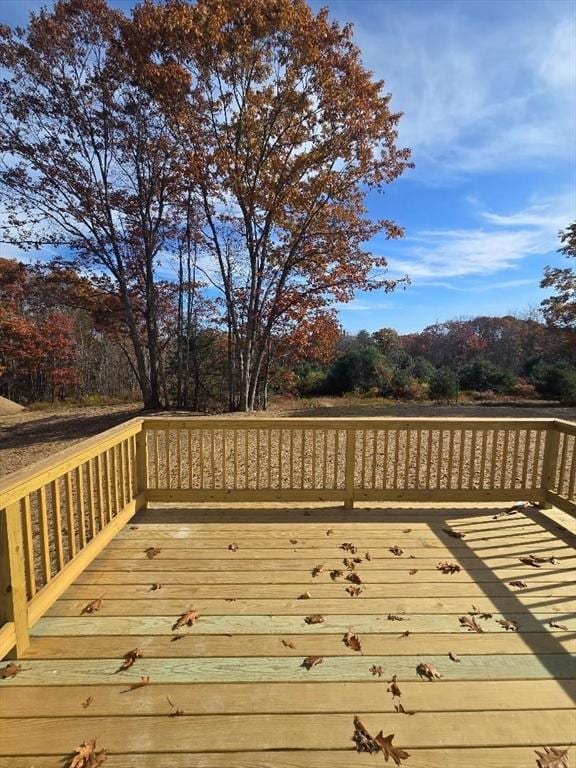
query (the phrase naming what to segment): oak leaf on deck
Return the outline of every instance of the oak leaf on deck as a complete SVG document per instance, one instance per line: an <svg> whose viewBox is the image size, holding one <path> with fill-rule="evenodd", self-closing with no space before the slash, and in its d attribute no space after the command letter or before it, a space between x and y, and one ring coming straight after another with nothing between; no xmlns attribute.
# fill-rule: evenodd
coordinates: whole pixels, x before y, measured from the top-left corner
<svg viewBox="0 0 576 768"><path fill-rule="evenodd" d="M123 658L124 659L117 672L124 671L132 667L138 658L142 657L141 651L137 648L128 651Z"/></svg>
<svg viewBox="0 0 576 768"><path fill-rule="evenodd" d="M142 676L139 682L131 684L128 688L120 693L125 693L147 686L150 682L150 676Z"/></svg>
<svg viewBox="0 0 576 768"><path fill-rule="evenodd" d="M470 616L463 616L459 618L459 622L461 626L466 628L470 631L481 633L484 631L477 622L475 618Z"/></svg>
<svg viewBox="0 0 576 768"><path fill-rule="evenodd" d="M0 669L0 679L5 679L14 677L22 671L23 671L21 666L11 662L4 667Z"/></svg>
<svg viewBox="0 0 576 768"><path fill-rule="evenodd" d="M81 613L82 615L87 614L92 614L98 612L101 608L103 604L103 596L91 602L82 609Z"/></svg>
<svg viewBox="0 0 576 768"><path fill-rule="evenodd" d="M324 622L324 618L322 615L318 614L314 614L305 617L304 620L306 624L311 625L322 623Z"/></svg>
<svg viewBox="0 0 576 768"><path fill-rule="evenodd" d="M147 558L151 560L161 553L161 549L156 547L149 547L144 551Z"/></svg>
<svg viewBox="0 0 576 768"><path fill-rule="evenodd" d="M394 546L389 548L389 550L392 554L396 556L400 556L403 554L404 550L400 547L396 545Z"/></svg>
<svg viewBox="0 0 576 768"><path fill-rule="evenodd" d="M381 750L383 752L385 760L388 761L389 756L394 761L395 766L400 766L402 761L407 759L410 755L406 751L399 747L395 747L392 743L395 734L391 734L385 737L382 730L377 735L374 740Z"/></svg>
<svg viewBox="0 0 576 768"><path fill-rule="evenodd" d="M96 751L96 738L87 742L84 742L77 747L73 756L68 764L67 768L98 768L103 764L106 759L106 750Z"/></svg>
<svg viewBox="0 0 576 768"><path fill-rule="evenodd" d="M190 609L190 610L184 613L179 617L175 623L172 628L173 631L181 627L186 626L193 626L196 622L200 616L199 612L194 609Z"/></svg>
<svg viewBox="0 0 576 768"><path fill-rule="evenodd" d="M301 666L308 670L309 670L323 662L323 656L307 656L302 662Z"/></svg>
<svg viewBox="0 0 576 768"><path fill-rule="evenodd" d="M357 652L361 652L362 650L360 637L356 634L352 634L349 630L343 637L343 642L345 646Z"/></svg>
<svg viewBox="0 0 576 768"><path fill-rule="evenodd" d="M536 763L538 768L569 768L568 755L568 749L563 750L552 747L542 747L543 751L534 750L537 756Z"/></svg>
<svg viewBox="0 0 576 768"><path fill-rule="evenodd" d="M420 662L416 668L416 672L420 677L424 677L432 681L436 679L440 679L442 676L434 666L424 662Z"/></svg>

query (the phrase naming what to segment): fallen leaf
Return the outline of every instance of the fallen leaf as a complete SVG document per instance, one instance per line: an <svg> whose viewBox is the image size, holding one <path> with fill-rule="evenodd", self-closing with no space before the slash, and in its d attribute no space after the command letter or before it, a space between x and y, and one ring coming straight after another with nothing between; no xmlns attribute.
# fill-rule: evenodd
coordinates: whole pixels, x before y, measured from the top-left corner
<svg viewBox="0 0 576 768"><path fill-rule="evenodd" d="M527 582L526 582L522 580L515 580L510 582L509 581L509 586L520 588L527 588L528 586Z"/></svg>
<svg viewBox="0 0 576 768"><path fill-rule="evenodd" d="M383 667L374 665L369 668L369 670L373 676L376 676L381 677L384 673Z"/></svg>
<svg viewBox="0 0 576 768"><path fill-rule="evenodd" d="M409 575L415 575L418 571L418 569L412 569L409 571Z"/></svg>
<svg viewBox="0 0 576 768"><path fill-rule="evenodd" d="M542 564L542 560L537 559L530 555L531 556L523 557L519 558L520 562L537 568L541 568Z"/></svg>
<svg viewBox="0 0 576 768"><path fill-rule="evenodd" d="M340 545L340 549L351 553L352 554L356 554L357 550L356 546L350 542L346 542Z"/></svg>
<svg viewBox="0 0 576 768"><path fill-rule="evenodd" d="M326 535L329 536L334 534L334 529L329 529L326 531Z"/></svg>
<svg viewBox="0 0 576 768"><path fill-rule="evenodd" d="M354 733L352 739L356 746L356 750L359 752L366 752L372 754L382 751L380 747L368 732L359 718L355 715L354 720Z"/></svg>
<svg viewBox="0 0 576 768"><path fill-rule="evenodd" d="M478 616L479 619L486 620L493 618L493 614L491 613L481 612Z"/></svg>
<svg viewBox="0 0 576 768"><path fill-rule="evenodd" d="M153 583L149 589L148 591L154 591L159 590L162 586L161 584L157 583Z"/></svg>
<svg viewBox="0 0 576 768"><path fill-rule="evenodd" d="M358 557L355 557L351 560L356 564L360 564L362 562L362 558Z"/></svg>
<svg viewBox="0 0 576 768"><path fill-rule="evenodd" d="M372 560L370 553L371 552L366 552L365 555L365 560L370 561Z"/></svg>
<svg viewBox="0 0 576 768"><path fill-rule="evenodd" d="M355 572L351 572L346 576L346 580L353 583L358 585L362 583L362 580L360 576Z"/></svg>
<svg viewBox="0 0 576 768"><path fill-rule="evenodd" d="M346 592L351 596L353 597L357 597L364 591L363 587L359 586L353 587L354 586L350 586L346 588Z"/></svg>
<svg viewBox="0 0 576 768"><path fill-rule="evenodd" d="M134 683L125 690L120 693L125 693L147 686L150 682L150 676L142 676L139 682Z"/></svg>
<svg viewBox="0 0 576 768"><path fill-rule="evenodd" d="M503 627L508 631L518 631L518 625L516 621L503 619L497 619L496 621Z"/></svg>
<svg viewBox="0 0 576 768"><path fill-rule="evenodd" d="M406 759L411 755L399 747L395 747L392 743L395 734L391 734L385 737L382 730L380 731L375 738L376 743L380 748L383 753L386 763L390 757L396 766L400 766L402 761Z"/></svg>
<svg viewBox="0 0 576 768"><path fill-rule="evenodd" d="M301 666L308 670L309 670L323 662L323 656L308 656L302 662Z"/></svg>
<svg viewBox="0 0 576 768"><path fill-rule="evenodd" d="M68 764L68 768L98 768L103 764L106 759L106 750L96 751L96 740L93 739L88 742L84 742L77 747L73 756Z"/></svg>
<svg viewBox="0 0 576 768"><path fill-rule="evenodd" d="M416 668L417 674L421 677L425 677L432 681L436 679L441 679L442 676L434 666L427 663L421 662Z"/></svg>
<svg viewBox="0 0 576 768"><path fill-rule="evenodd" d="M352 560L348 558L344 558L343 563L345 567L349 570L355 570L355 562Z"/></svg>
<svg viewBox="0 0 576 768"><path fill-rule="evenodd" d="M396 556L400 556L403 554L404 550L400 547L396 545L388 549L392 554Z"/></svg>
<svg viewBox="0 0 576 768"><path fill-rule="evenodd" d="M437 564L437 569L446 574L452 574L457 573L461 571L461 567L454 563L446 562L442 562Z"/></svg>
<svg viewBox="0 0 576 768"><path fill-rule="evenodd" d="M407 637L412 633L408 630L404 631L399 637L400 638L405 638Z"/></svg>
<svg viewBox="0 0 576 768"><path fill-rule="evenodd" d="M330 578L334 581L338 578L343 576L343 572L344 571L335 569L330 571Z"/></svg>
<svg viewBox="0 0 576 768"><path fill-rule="evenodd" d="M294 545L298 543L298 540L294 539L289 539L290 543Z"/></svg>
<svg viewBox="0 0 576 768"><path fill-rule="evenodd" d="M234 552L238 551L239 547L238 544L234 543L232 543L228 546L228 550Z"/></svg>
<svg viewBox="0 0 576 768"><path fill-rule="evenodd" d="M323 570L324 568L324 564L320 564L315 566L311 569L311 574L314 578L315 577L320 574Z"/></svg>
<svg viewBox="0 0 576 768"><path fill-rule="evenodd" d="M297 599L301 600L304 599L311 599L311 595L308 591L299 595Z"/></svg>
<svg viewBox="0 0 576 768"><path fill-rule="evenodd" d="M390 621L401 621L405 620L405 617L395 614L388 614L387 616L387 620Z"/></svg>
<svg viewBox="0 0 576 768"><path fill-rule="evenodd" d="M413 530L409 528L403 530L403 533L407 534L411 532Z"/></svg>
<svg viewBox="0 0 576 768"><path fill-rule="evenodd" d="M150 547L145 550L146 557L151 560L159 554L161 553L161 549L154 547Z"/></svg>
<svg viewBox="0 0 576 768"><path fill-rule="evenodd" d="M556 621L552 620L549 623L549 627L559 629L565 631L569 631L567 626L564 625Z"/></svg>
<svg viewBox="0 0 576 768"><path fill-rule="evenodd" d="M175 642L179 640L184 639L185 635L176 635L171 638L171 642Z"/></svg>
<svg viewBox="0 0 576 768"><path fill-rule="evenodd" d="M359 636L348 631L343 638L343 642L345 646L357 652L361 652L361 642Z"/></svg>
<svg viewBox="0 0 576 768"><path fill-rule="evenodd" d="M10 662L4 667L0 669L0 679L5 679L14 677L18 674L23 671L21 666Z"/></svg>
<svg viewBox="0 0 576 768"><path fill-rule="evenodd" d="M236 602L237 600L237 598L225 598L225 601L228 602Z"/></svg>
<svg viewBox="0 0 576 768"><path fill-rule="evenodd" d="M139 526L135 525L131 525L129 528L131 529L129 530L137 530Z"/></svg>
<svg viewBox="0 0 576 768"><path fill-rule="evenodd" d="M553 747L543 747L543 752L535 751L537 758L536 763L538 768L569 768L568 757L568 749L563 750Z"/></svg>
<svg viewBox="0 0 576 768"><path fill-rule="evenodd" d="M190 627L194 625L198 619L200 615L196 610L190 608L190 610L182 614L175 623L172 628L173 631L184 626L188 626Z"/></svg>
<svg viewBox="0 0 576 768"><path fill-rule="evenodd" d="M306 624L311 625L322 623L324 622L324 618L323 616L318 614L313 614L315 615L305 616L304 620Z"/></svg>
<svg viewBox="0 0 576 768"><path fill-rule="evenodd" d="M443 528L443 532L452 537L452 538L461 539L465 538L465 534L449 529Z"/></svg>
<svg viewBox="0 0 576 768"><path fill-rule="evenodd" d="M101 608L103 604L103 596L93 601L84 607L81 612L82 615L87 614L92 614L98 612Z"/></svg>
<svg viewBox="0 0 576 768"><path fill-rule="evenodd" d="M461 659L456 655L450 651L449 654L448 653L450 659L454 662L461 662Z"/></svg>
<svg viewBox="0 0 576 768"><path fill-rule="evenodd" d="M477 622L474 617L467 616L463 616L459 618L459 622L461 626L466 628L470 631L481 633L484 631Z"/></svg>
<svg viewBox="0 0 576 768"><path fill-rule="evenodd" d="M89 696L86 700L82 702L82 707L86 709L87 708L93 703L93 699L94 700L92 696Z"/></svg>
<svg viewBox="0 0 576 768"><path fill-rule="evenodd" d="M142 654L138 648L135 648L124 655L123 659L124 659L117 672L120 672L128 669L132 667L137 659L141 658Z"/></svg>
<svg viewBox="0 0 576 768"><path fill-rule="evenodd" d="M169 714L170 718L171 717L181 716L184 715L184 711L180 709L177 708L171 700L167 697L167 701L171 708L171 712Z"/></svg>
<svg viewBox="0 0 576 768"><path fill-rule="evenodd" d="M288 648L294 649L296 648L295 644L291 641L290 641L283 639L281 641L284 646Z"/></svg>
<svg viewBox="0 0 576 768"><path fill-rule="evenodd" d="M387 692L390 692L392 694L393 698L396 697L400 698L402 694L400 689L397 683L397 677L395 674L392 679L388 682L390 683Z"/></svg>
<svg viewBox="0 0 576 768"><path fill-rule="evenodd" d="M394 705L397 713L411 716L416 714L416 712L415 711L411 711L405 710L402 704L400 703L399 703Z"/></svg>

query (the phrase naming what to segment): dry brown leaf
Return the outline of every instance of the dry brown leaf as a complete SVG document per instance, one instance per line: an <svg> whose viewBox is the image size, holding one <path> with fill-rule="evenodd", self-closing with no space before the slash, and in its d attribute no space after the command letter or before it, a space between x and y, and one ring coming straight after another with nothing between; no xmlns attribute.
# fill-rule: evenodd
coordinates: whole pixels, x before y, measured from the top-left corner
<svg viewBox="0 0 576 768"><path fill-rule="evenodd" d="M21 666L16 664L12 662L9 662L6 667L0 668L0 679L5 679L14 677L18 674L23 671Z"/></svg>
<svg viewBox="0 0 576 768"><path fill-rule="evenodd" d="M408 630L404 631L399 637L400 638L405 638L407 637L412 633Z"/></svg>
<svg viewBox="0 0 576 768"><path fill-rule="evenodd" d="M443 528L443 532L452 537L452 538L461 539L465 538L465 534L449 529Z"/></svg>
<svg viewBox="0 0 576 768"><path fill-rule="evenodd" d="M87 742L84 742L77 747L73 756L68 764L68 768L98 768L103 764L106 759L106 750L96 751L96 740L93 739Z"/></svg>
<svg viewBox="0 0 576 768"><path fill-rule="evenodd" d="M358 585L362 583L362 580L358 573L354 572L350 572L346 577L346 580L350 582Z"/></svg>
<svg viewBox="0 0 576 768"><path fill-rule="evenodd" d="M318 614L313 614L315 615L310 615L305 617L304 620L306 624L311 625L322 623L324 622L324 618L322 615Z"/></svg>
<svg viewBox="0 0 576 768"><path fill-rule="evenodd" d="M537 568L541 568L544 561L538 558L536 558L531 555L519 558L520 562Z"/></svg>
<svg viewBox="0 0 576 768"><path fill-rule="evenodd" d="M437 569L446 574L452 574L457 573L461 571L461 567L454 563L446 562L442 562L437 564Z"/></svg>
<svg viewBox="0 0 576 768"><path fill-rule="evenodd" d="M311 599L311 595L309 591L307 591L298 596L297 600L298 599L300 600L307 599Z"/></svg>
<svg viewBox="0 0 576 768"><path fill-rule="evenodd" d="M186 626L190 627L194 625L200 616L200 614L194 609L190 609L190 610L182 614L175 623L172 628L173 631L179 628Z"/></svg>
<svg viewBox="0 0 576 768"><path fill-rule="evenodd" d="M564 625L552 619L549 623L549 627L559 629L565 631L569 631L567 626Z"/></svg>
<svg viewBox="0 0 576 768"><path fill-rule="evenodd" d="M132 525L128 527L130 528L128 529L132 530L136 530L140 527L136 525Z"/></svg>
<svg viewBox="0 0 576 768"><path fill-rule="evenodd" d="M145 554L147 558L151 560L159 554L161 553L161 549L160 549L156 547L150 547L145 550Z"/></svg>
<svg viewBox="0 0 576 768"><path fill-rule="evenodd" d="M87 708L92 704L94 700L92 696L89 696L87 699L82 702L82 707L86 709Z"/></svg>
<svg viewBox="0 0 576 768"><path fill-rule="evenodd" d="M342 577L343 575L343 571L341 570L335 569L330 571L330 578L334 581L338 578Z"/></svg>
<svg viewBox="0 0 576 768"><path fill-rule="evenodd" d="M163 586L159 583L153 583L150 587L148 591L154 591L158 590Z"/></svg>
<svg viewBox="0 0 576 768"><path fill-rule="evenodd" d="M463 616L459 618L459 622L461 626L466 628L470 631L480 633L484 632L474 617L467 616Z"/></svg>
<svg viewBox="0 0 576 768"><path fill-rule="evenodd" d="M411 532L413 530L409 528L403 530L403 533L407 534Z"/></svg>
<svg viewBox="0 0 576 768"><path fill-rule="evenodd" d="M512 620L500 619L495 620L507 631L518 631L518 625L516 621Z"/></svg>
<svg viewBox="0 0 576 768"><path fill-rule="evenodd" d="M343 561L344 566L349 570L355 570L356 565L355 564L354 560L348 558L344 558Z"/></svg>
<svg viewBox="0 0 576 768"><path fill-rule="evenodd" d="M418 571L418 569L412 569L409 571L409 575L415 575Z"/></svg>
<svg viewBox="0 0 576 768"><path fill-rule="evenodd" d="M167 696L166 699L171 708L171 710L169 714L169 717L173 717L180 716L184 715L184 711L176 707L176 706Z"/></svg>
<svg viewBox="0 0 576 768"><path fill-rule="evenodd" d="M365 556L365 560L370 562L372 559L370 552L366 552L364 558Z"/></svg>
<svg viewBox="0 0 576 768"><path fill-rule="evenodd" d="M340 549L351 553L352 554L356 554L357 550L357 547L353 544L349 542L346 542L340 545Z"/></svg>
<svg viewBox="0 0 576 768"><path fill-rule="evenodd" d="M397 683L397 677L395 674L392 679L388 682L390 683L387 691L391 693L393 698L396 697L400 698L402 694L400 689Z"/></svg>
<svg viewBox="0 0 576 768"><path fill-rule="evenodd" d="M289 540L291 544L296 545L298 542L299 541L295 539L291 539Z"/></svg>
<svg viewBox="0 0 576 768"><path fill-rule="evenodd" d="M369 670L373 676L376 676L381 677L384 673L383 667L374 665L369 668Z"/></svg>
<svg viewBox="0 0 576 768"><path fill-rule="evenodd" d="M228 546L228 550L234 552L238 551L239 547L238 544L234 543L232 543Z"/></svg>
<svg viewBox="0 0 576 768"><path fill-rule="evenodd" d="M387 620L390 621L404 621L405 617L395 614L388 614L387 616Z"/></svg>
<svg viewBox="0 0 576 768"><path fill-rule="evenodd" d="M354 733L352 739L356 745L356 750L359 752L366 752L372 754L382 751L380 747L368 732L359 718L355 715L354 720Z"/></svg>
<svg viewBox="0 0 576 768"><path fill-rule="evenodd" d="M150 682L150 676L142 676L139 682L134 683L130 685L127 689L120 693L125 693L147 686Z"/></svg>
<svg viewBox="0 0 576 768"><path fill-rule="evenodd" d="M528 586L527 582L526 582L522 580L515 580L510 582L509 581L509 586L520 588L527 588Z"/></svg>
<svg viewBox="0 0 576 768"><path fill-rule="evenodd" d="M324 568L324 564L320 564L315 566L311 569L311 574L314 578L315 577L320 574L323 570Z"/></svg>
<svg viewBox="0 0 576 768"><path fill-rule="evenodd" d="M432 681L436 679L441 679L442 676L434 666L424 662L420 662L416 668L416 672L420 677L424 677Z"/></svg>
<svg viewBox="0 0 576 768"><path fill-rule="evenodd" d="M179 640L184 639L185 635L175 635L171 638L171 642L175 642Z"/></svg>
<svg viewBox="0 0 576 768"><path fill-rule="evenodd" d="M396 545L388 549L392 554L396 556L400 556L403 554L404 550L400 547Z"/></svg>
<svg viewBox="0 0 576 768"><path fill-rule="evenodd" d="M329 536L334 534L334 529L329 529L326 531L326 535Z"/></svg>
<svg viewBox="0 0 576 768"><path fill-rule="evenodd" d="M405 710L405 709L401 703L399 703L394 705L395 707L396 712L400 714L404 714L410 716L414 715L417 713L415 711L411 711Z"/></svg>
<svg viewBox="0 0 576 768"><path fill-rule="evenodd" d="M364 588L360 586L350 586L346 588L346 592L351 596L354 597L358 597L364 590Z"/></svg>
<svg viewBox="0 0 576 768"><path fill-rule="evenodd" d="M142 654L138 648L135 648L125 654L123 658L124 659L117 672L120 672L128 669L133 666L137 659L142 657Z"/></svg>
<svg viewBox="0 0 576 768"><path fill-rule="evenodd" d="M361 640L357 634L353 634L349 631L343 636L343 642L345 646L357 652L361 652Z"/></svg>
<svg viewBox="0 0 576 768"><path fill-rule="evenodd" d="M309 670L323 662L323 656L308 656L302 662L301 666L308 670Z"/></svg>
<svg viewBox="0 0 576 768"><path fill-rule="evenodd" d="M395 734L391 734L385 737L382 730L377 735L374 740L384 755L386 763L390 757L396 766L400 766L402 761L406 760L410 755L406 751L399 747L395 747L392 743Z"/></svg>
<svg viewBox="0 0 576 768"><path fill-rule="evenodd" d="M543 747L541 752L537 750L535 750L537 757L536 762L537 768L569 768L568 755L568 749L563 750L553 747Z"/></svg>
<svg viewBox="0 0 576 768"><path fill-rule="evenodd" d="M461 662L461 659L456 655L452 652L450 650L449 655L448 653L450 659L454 662Z"/></svg>
<svg viewBox="0 0 576 768"><path fill-rule="evenodd" d="M81 612L82 615L87 614L92 614L98 612L101 608L103 604L103 596L93 601L84 607Z"/></svg>
<svg viewBox="0 0 576 768"><path fill-rule="evenodd" d="M282 638L281 642L284 646L288 648L294 649L296 648L295 644L291 641L290 641L283 639Z"/></svg>

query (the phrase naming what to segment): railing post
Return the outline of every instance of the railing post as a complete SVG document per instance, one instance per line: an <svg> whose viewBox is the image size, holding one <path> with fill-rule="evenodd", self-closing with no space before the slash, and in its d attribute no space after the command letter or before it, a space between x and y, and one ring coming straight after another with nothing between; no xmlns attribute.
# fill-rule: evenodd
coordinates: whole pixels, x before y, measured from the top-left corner
<svg viewBox="0 0 576 768"><path fill-rule="evenodd" d="M547 499L548 492L552 490L556 478L556 474L559 450L560 434L553 423L546 431L546 437L542 471L542 487L544 494L544 498L542 505L542 509L549 509L553 506Z"/></svg>
<svg viewBox="0 0 576 768"><path fill-rule="evenodd" d="M4 510L0 510L0 625L10 622L14 622L16 642L16 654L19 658L26 650L30 643L27 598L25 574L24 545L22 527L21 502L19 501L8 505ZM34 567L32 562L29 567Z"/></svg>
<svg viewBox="0 0 576 768"><path fill-rule="evenodd" d="M347 509L353 509L354 505L355 462L356 454L356 428L346 429L346 452L345 475L345 496L344 507Z"/></svg>
<svg viewBox="0 0 576 768"><path fill-rule="evenodd" d="M136 454L135 458L136 464L136 494L146 493L148 486L148 444L147 437L148 433L143 424L141 430L136 436Z"/></svg>

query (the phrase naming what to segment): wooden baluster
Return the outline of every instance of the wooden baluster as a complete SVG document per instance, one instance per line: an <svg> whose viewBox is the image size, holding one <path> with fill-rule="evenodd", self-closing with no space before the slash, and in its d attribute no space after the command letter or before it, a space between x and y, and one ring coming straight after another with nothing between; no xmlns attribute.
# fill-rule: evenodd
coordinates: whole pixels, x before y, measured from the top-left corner
<svg viewBox="0 0 576 768"><path fill-rule="evenodd" d="M552 507L547 498L548 491L560 494L561 488L556 485L560 439L560 433L555 427L551 426L547 429L544 453L542 472L542 487L545 499L542 507L546 509Z"/></svg>
<svg viewBox="0 0 576 768"><path fill-rule="evenodd" d="M500 430L491 430L491 444L490 467L490 482L489 486L490 490L496 490L496 471L498 464L499 452Z"/></svg>
<svg viewBox="0 0 576 768"><path fill-rule="evenodd" d="M482 434L481 453L480 470L479 489L481 490L485 489L485 472L486 464L487 444L488 430L483 427Z"/></svg>
<svg viewBox="0 0 576 768"><path fill-rule="evenodd" d="M406 431L405 452L405 471L404 488L407 489L410 487L410 477L411 455L411 431L409 427Z"/></svg>
<svg viewBox="0 0 576 768"><path fill-rule="evenodd" d="M205 488L205 482L204 459L204 430L200 428L199 435L199 452L200 474L200 480L199 482L201 491Z"/></svg>
<svg viewBox="0 0 576 768"><path fill-rule="evenodd" d="M64 564L63 538L62 533L61 503L60 490L60 481L58 479L51 482L52 515L54 526L54 536L57 566L59 572L63 568Z"/></svg>
<svg viewBox="0 0 576 768"><path fill-rule="evenodd" d="M181 430L177 427L175 431L176 447L176 463L177 467L176 488L181 490L182 486L181 476L182 472L182 462L181 439Z"/></svg>
<svg viewBox="0 0 576 768"><path fill-rule="evenodd" d="M517 489L518 460L519 456L520 432L518 430L514 430L514 443L512 464L511 479L511 489Z"/></svg>
<svg viewBox="0 0 576 768"><path fill-rule="evenodd" d="M362 429L361 456L361 474L360 485L361 489L365 489L366 485L367 453L367 429Z"/></svg>
<svg viewBox="0 0 576 768"><path fill-rule="evenodd" d="M521 488L524 489L528 487L528 480L529 460L531 451L531 447L534 435L533 430L525 430L525 435L523 451L522 472ZM534 456L532 463L533 464L536 459Z"/></svg>
<svg viewBox="0 0 576 768"><path fill-rule="evenodd" d="M35 569L34 546L34 539L32 527L31 512L31 503L30 496L26 495L23 500L23 512L24 516L23 523L24 548L25 554L25 569L27 580L28 594L31 599L37 592Z"/></svg>
<svg viewBox="0 0 576 768"><path fill-rule="evenodd" d="M466 444L466 430L464 429L459 430L460 439L459 446L458 469L457 476L458 474L458 480L457 489L463 489L463 480L464 464Z"/></svg>
<svg viewBox="0 0 576 768"><path fill-rule="evenodd" d="M222 488L227 488L227 441L226 437L227 431L224 427L221 431L222 449Z"/></svg>
<svg viewBox="0 0 576 768"><path fill-rule="evenodd" d="M113 446L110 452L111 456L110 460L111 482L112 503L109 515L109 521L119 513L119 499L118 476L118 467L117 446Z"/></svg>
<svg viewBox="0 0 576 768"><path fill-rule="evenodd" d="M346 431L346 454L345 477L345 498L344 505L346 509L352 509L354 505L355 477L356 457L356 428L348 428Z"/></svg>
<svg viewBox="0 0 576 768"><path fill-rule="evenodd" d="M475 478L476 462L477 434L477 430L472 428L471 434L470 451L469 474L467 488L470 489L474 489Z"/></svg>
<svg viewBox="0 0 576 768"><path fill-rule="evenodd" d="M233 434L234 435L233 442L234 458L233 481L233 487L235 491L238 487L239 462L238 451L238 429L234 429Z"/></svg>
<svg viewBox="0 0 576 768"><path fill-rule="evenodd" d="M432 489L432 455L433 433L432 429L427 429L426 454L426 468L425 489Z"/></svg>
<svg viewBox="0 0 576 768"><path fill-rule="evenodd" d="M448 475L447 482L447 488L452 490L454 486L453 481L454 469L453 465L455 442L455 429L450 429L449 432L448 460L447 475Z"/></svg>
<svg viewBox="0 0 576 768"><path fill-rule="evenodd" d="M189 427L187 430L188 468L188 489L192 489L193 485L193 462L192 458L193 452L192 431Z"/></svg>
<svg viewBox="0 0 576 768"><path fill-rule="evenodd" d="M435 485L436 489L440 489L442 482L442 471L444 455L444 435L445 433L443 429L440 428L438 438L437 458L436 467L436 483Z"/></svg>
<svg viewBox="0 0 576 768"><path fill-rule="evenodd" d="M566 476L567 462L568 434L564 433L562 435L562 445L560 462L559 466L558 495L565 496L564 489Z"/></svg>
<svg viewBox="0 0 576 768"><path fill-rule="evenodd" d="M323 459L322 466L323 470L322 475L322 488L325 489L327 488L327 475L328 453L328 430L324 428L323 433Z"/></svg>
<svg viewBox="0 0 576 768"><path fill-rule="evenodd" d="M171 444L170 446L170 429L164 429L165 453L166 481L166 489L171 489L172 485L171 477L172 469Z"/></svg>
<svg viewBox="0 0 576 768"><path fill-rule="evenodd" d="M284 431L282 428L279 430L278 449L278 486L281 490L283 486L283 437Z"/></svg>
<svg viewBox="0 0 576 768"><path fill-rule="evenodd" d="M67 518L68 540L68 545L69 559L72 559L76 554L76 524L74 510L71 473L67 472L65 476L65 488L66 506Z"/></svg>
<svg viewBox="0 0 576 768"><path fill-rule="evenodd" d="M294 437L295 432L293 428L289 429L290 438L290 442L289 465L290 468L289 473L289 488L292 489L294 488Z"/></svg>
<svg viewBox="0 0 576 768"><path fill-rule="evenodd" d="M394 432L394 452L393 475L393 489L398 491L399 487L399 478L400 456L400 430L396 429Z"/></svg>
<svg viewBox="0 0 576 768"><path fill-rule="evenodd" d="M86 463L87 479L88 501L88 505L90 521L90 532L92 540L95 536L97 531L96 520L96 501L94 484L93 469L94 469L92 459Z"/></svg>
<svg viewBox="0 0 576 768"><path fill-rule="evenodd" d="M312 429L312 461L311 470L312 484L311 486L314 490L317 486L316 481L316 469L317 447L317 433L316 429Z"/></svg>
<svg viewBox="0 0 576 768"><path fill-rule="evenodd" d="M260 479L261 459L261 449L262 451L261 443L261 430L258 428L256 428L256 488L258 491L261 487Z"/></svg>
<svg viewBox="0 0 576 768"><path fill-rule="evenodd" d="M415 489L419 489L420 485L420 472L421 450L421 443L422 431L419 427L416 431L416 449L415 472Z"/></svg>
<svg viewBox="0 0 576 768"><path fill-rule="evenodd" d="M213 427L210 432L211 439L210 442L210 475L211 477L212 489L216 489L216 476L215 445L215 430Z"/></svg>
<svg viewBox="0 0 576 768"><path fill-rule="evenodd" d="M388 489L388 475L389 453L389 430L386 428L384 431L384 443L383 458L382 481L382 489L384 490Z"/></svg>
<svg viewBox="0 0 576 768"><path fill-rule="evenodd" d="M86 544L86 531L85 508L85 495L83 479L82 466L78 466L75 471L76 487L79 516L79 544L81 550Z"/></svg>
<svg viewBox="0 0 576 768"><path fill-rule="evenodd" d="M374 429L373 432L373 450L372 455L373 457L371 481L371 486L372 490L376 490L376 478L378 459L378 452L379 430Z"/></svg>
<svg viewBox="0 0 576 768"><path fill-rule="evenodd" d="M112 518L112 480L110 466L110 459L109 450L106 450L104 454L104 471L106 506L106 512L107 522L110 522Z"/></svg>
<svg viewBox="0 0 576 768"><path fill-rule="evenodd" d="M30 644L25 569L24 543L23 539L21 505L19 501L7 506L4 510L0 510L0 625L10 622L14 623L16 643L16 655L20 658Z"/></svg>
<svg viewBox="0 0 576 768"><path fill-rule="evenodd" d="M249 445L249 440L250 432L247 428L244 432L244 467L245 469L244 474L245 478L244 483L244 488L249 490L250 486L250 476Z"/></svg>
<svg viewBox="0 0 576 768"><path fill-rule="evenodd" d="M44 486L38 490L38 500L39 520L41 551L41 562L44 584L47 584L51 578L51 559L47 509L46 488Z"/></svg>
<svg viewBox="0 0 576 768"><path fill-rule="evenodd" d="M334 470L333 475L334 479L333 486L334 489L338 489L338 479L339 463L340 441L340 431L337 427L335 431L334 448Z"/></svg>
<svg viewBox="0 0 576 768"><path fill-rule="evenodd" d="M160 464L159 441L159 431L155 429L153 433L154 437L154 469L155 485L155 489L160 489Z"/></svg>
<svg viewBox="0 0 576 768"><path fill-rule="evenodd" d="M509 429L504 429L503 456L502 464L500 488L502 489L506 488L507 484L508 457L509 443Z"/></svg>
<svg viewBox="0 0 576 768"><path fill-rule="evenodd" d="M306 434L306 430L302 428L301 437L301 488L304 489L305 487L305 454Z"/></svg>
<svg viewBox="0 0 576 768"><path fill-rule="evenodd" d="M568 487L568 491L567 498L572 501L576 500L575 499L576 475L576 437L572 436L571 441L572 445L571 464L570 477ZM566 439L568 439L568 435L566 435Z"/></svg>
<svg viewBox="0 0 576 768"><path fill-rule="evenodd" d="M533 462L531 463L530 480L530 488L535 489L539 487L538 478L541 467L542 455L541 457L542 443L542 435L543 433L541 429L537 429L536 433Z"/></svg>
<svg viewBox="0 0 576 768"><path fill-rule="evenodd" d="M267 433L267 446L268 478L268 483L267 488L272 490L272 429L270 426Z"/></svg>

